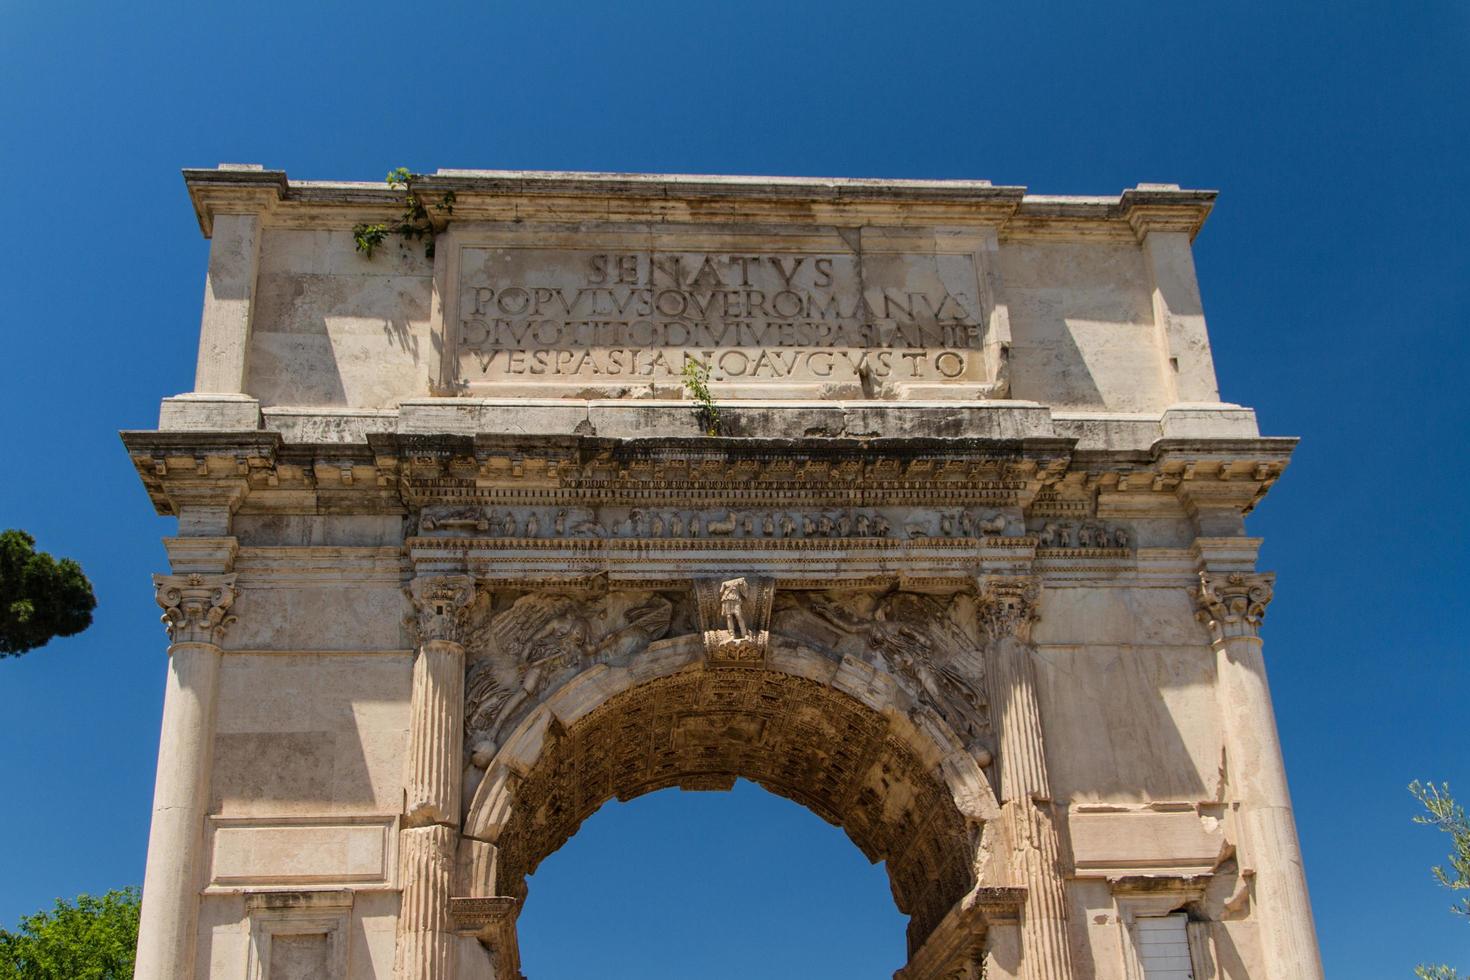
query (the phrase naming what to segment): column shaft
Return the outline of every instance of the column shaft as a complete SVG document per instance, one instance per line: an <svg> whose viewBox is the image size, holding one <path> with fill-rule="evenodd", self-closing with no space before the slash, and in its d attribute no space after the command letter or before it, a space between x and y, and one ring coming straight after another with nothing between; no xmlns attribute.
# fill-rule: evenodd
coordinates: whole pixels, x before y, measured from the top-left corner
<svg viewBox="0 0 1470 980"><path fill-rule="evenodd" d="M220 648L212 644L188 642L171 647L159 749L152 820L144 881L135 974L141 980L193 976L198 904L201 885L204 820L207 811Z"/></svg>
<svg viewBox="0 0 1470 980"><path fill-rule="evenodd" d="M1269 975L1274 980L1321 980L1323 974L1298 837L1286 782L1285 769L1266 676L1260 638L1246 633L1221 637L1215 641L1230 793L1239 801L1244 864L1255 871L1257 909L1255 913Z"/></svg>

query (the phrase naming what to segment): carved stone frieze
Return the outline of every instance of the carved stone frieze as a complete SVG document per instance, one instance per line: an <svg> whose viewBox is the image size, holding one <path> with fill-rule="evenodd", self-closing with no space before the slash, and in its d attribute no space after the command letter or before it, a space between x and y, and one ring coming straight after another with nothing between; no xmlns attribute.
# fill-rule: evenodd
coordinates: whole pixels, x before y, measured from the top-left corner
<svg viewBox="0 0 1470 980"><path fill-rule="evenodd" d="M667 596L650 592L616 592L594 598L558 593L534 592L517 596L508 606L476 620L466 636L467 659L465 731L475 765L484 766L508 723L570 676L597 663L625 664L652 641L667 635L674 618L674 603Z"/></svg>
<svg viewBox="0 0 1470 980"><path fill-rule="evenodd" d="M762 660L769 645L769 628L775 590L774 581L768 577L742 576L723 580L701 579L695 581L696 602L707 652L711 660L755 664Z"/></svg>
<svg viewBox="0 0 1470 980"><path fill-rule="evenodd" d="M974 634L974 603L970 595L938 596L902 591L832 591L824 592L783 592L778 596L774 630L839 657L848 655L877 665L896 679L916 700L936 713L970 744L982 739L990 728L985 686L985 669L978 636Z"/></svg>
<svg viewBox="0 0 1470 980"><path fill-rule="evenodd" d="M1235 572L1215 574L1200 570L1198 587L1191 590L1198 606L1197 618L1207 626L1216 639L1239 635L1254 635L1258 630L1273 594L1275 575L1270 573L1249 573Z"/></svg>
<svg viewBox="0 0 1470 980"><path fill-rule="evenodd" d="M236 618L228 612L238 594L235 574L215 575L194 574L178 575L160 575L153 576L157 602L164 610L161 620L165 625L172 643L205 643L217 645L222 641L224 631Z"/></svg>
<svg viewBox="0 0 1470 980"><path fill-rule="evenodd" d="M1038 548L1044 550L1063 549L1119 551L1129 549L1132 543L1132 536L1126 528L1090 520L1076 521L1048 521L1043 522L1032 532L1036 538Z"/></svg>
<svg viewBox="0 0 1470 980"><path fill-rule="evenodd" d="M407 592L415 607L415 615L412 621L421 644L437 640L457 643L461 642L475 596L474 581L470 576L458 575L424 576L414 579Z"/></svg>
<svg viewBox="0 0 1470 980"><path fill-rule="evenodd" d="M941 538L950 539L980 539L1005 535L1011 525L1004 514L970 508L777 508L756 508L584 507L487 506L425 507L418 519L419 534L434 536L467 536L530 540L561 539L745 540L802 541ZM1096 537L1098 547L1112 547L1114 532L1088 525L1086 531L1066 531L1068 542L1080 535L1090 542Z"/></svg>

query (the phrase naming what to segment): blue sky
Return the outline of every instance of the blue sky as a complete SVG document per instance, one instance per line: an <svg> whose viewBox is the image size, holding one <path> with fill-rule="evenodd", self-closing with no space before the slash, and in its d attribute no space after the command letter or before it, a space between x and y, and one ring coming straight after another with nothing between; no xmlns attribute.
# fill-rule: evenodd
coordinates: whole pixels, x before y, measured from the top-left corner
<svg viewBox="0 0 1470 980"><path fill-rule="evenodd" d="M1224 398L1257 408L1264 433L1304 438L1293 464L1250 524L1280 582L1265 627L1267 655L1328 975L1346 980L1405 976L1423 958L1470 964L1470 932L1427 874L1448 843L1412 824L1411 778L1447 779L1470 795L1462 711L1470 670L1466 636L1466 409L1470 8L1462 2L1156 4L1039 2L502 4L0 4L0 156L6 180L0 407L9 472L0 485L0 525L29 528L47 549L82 560L101 602L89 632L0 666L0 745L10 796L0 813L0 924L64 896L141 880L166 657L148 576L166 567L159 541L173 523L154 517L115 432L155 425L159 397L191 388L206 254L177 170L224 161L260 162L300 178L377 179L390 168L480 167L985 178L1048 193L1113 193L1141 181L1174 181L1223 193L1195 249ZM538 980L587 976L703 976L884 977L902 962L902 929L883 878L838 831L797 807L744 785L730 795L665 793L601 811L534 879L522 931L527 973ZM557 937L570 920L583 930L575 948Z"/></svg>

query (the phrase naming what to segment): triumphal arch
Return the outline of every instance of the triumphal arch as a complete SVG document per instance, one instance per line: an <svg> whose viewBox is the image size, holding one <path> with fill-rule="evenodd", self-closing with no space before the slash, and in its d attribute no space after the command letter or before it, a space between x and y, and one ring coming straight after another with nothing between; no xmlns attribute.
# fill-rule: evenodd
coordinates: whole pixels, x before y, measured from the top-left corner
<svg viewBox="0 0 1470 980"><path fill-rule="evenodd" d="M981 181L881 181L454 171L416 177L408 188L289 180L284 172L232 165L184 174L210 252L195 391L164 399L158 429L123 436L157 511L179 519L156 587L171 645L138 961L139 978L502 980L537 974L516 943L528 876L603 803L664 789L723 790L745 777L839 825L870 860L884 863L907 928L907 962L872 965L903 980L1308 980L1322 975L1263 663L1260 629L1274 587L1242 520L1284 471L1295 440L1260 436L1252 410L1220 400L1190 251L1215 195L1150 183L1107 197L1048 197Z"/></svg>

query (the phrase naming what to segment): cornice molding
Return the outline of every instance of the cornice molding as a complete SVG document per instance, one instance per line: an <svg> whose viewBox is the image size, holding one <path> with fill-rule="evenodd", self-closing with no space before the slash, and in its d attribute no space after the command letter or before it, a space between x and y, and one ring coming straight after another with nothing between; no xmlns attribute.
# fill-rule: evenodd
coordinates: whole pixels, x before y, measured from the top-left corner
<svg viewBox="0 0 1470 980"><path fill-rule="evenodd" d="M1143 183L1116 196L1087 197L1032 195L1022 186L993 184L983 180L901 180L749 176L629 174L443 169L415 178L414 191L427 206L451 191L456 195L454 221L507 221L555 224L577 221L688 223L705 225L787 221L801 224L975 227L995 227L1003 237L1032 238L1139 240L1150 230L1181 230L1196 235L1213 206L1217 192ZM215 170L186 169L183 174L202 229L208 238L216 213L259 213L284 226L337 227L396 209L401 195L378 182L291 181L284 171L232 165Z"/></svg>

